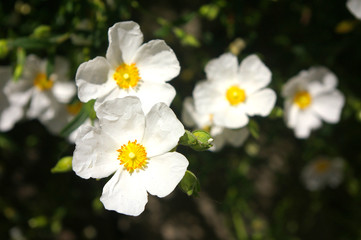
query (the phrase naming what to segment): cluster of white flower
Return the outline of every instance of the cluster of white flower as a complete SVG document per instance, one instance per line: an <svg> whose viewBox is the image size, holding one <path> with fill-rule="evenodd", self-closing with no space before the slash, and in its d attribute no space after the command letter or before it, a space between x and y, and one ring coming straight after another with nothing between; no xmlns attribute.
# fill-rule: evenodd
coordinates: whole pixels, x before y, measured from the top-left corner
<svg viewBox="0 0 361 240"><path fill-rule="evenodd" d="M0 74L4 91L0 94L0 131L8 131L22 118L32 119L36 118L46 126L53 133L59 133L82 108L82 104L95 99L94 109L97 117L96 122L88 120L69 137L76 145L72 162L75 173L83 178L104 178L114 174L104 187L101 199L106 209L114 210L120 213L136 216L143 212L147 201L147 192L158 197L164 197L171 193L182 179L187 169L188 161L182 154L173 151L186 130L169 107L177 92L168 82L179 74L180 66L176 56L170 47L162 40L154 40L143 44L143 35L138 24L131 21L117 23L109 29L108 35L109 45L105 57L97 57L80 65L75 78L79 101L74 100L76 91L75 83L68 80L69 65L67 61L59 56L55 58L53 74L47 72L47 62L31 54L27 57L21 77L15 82L12 78L12 70L8 67L0 68ZM210 150L218 151L227 143L236 147L242 145L249 135L247 127L250 118L257 115L264 117L270 114L276 102L276 93L267 87L271 81L271 72L256 55L248 56L239 64L236 56L226 52L218 58L210 61L205 67L206 79L198 83L193 92L193 98L188 98L184 101L183 120L187 126L209 131L214 141ZM282 93L285 98L285 120L288 127L293 128L297 138L308 138L311 130L321 127L321 119L329 123L339 122L344 96L336 89L337 79L335 75L325 68L312 68L308 71L303 71L284 85Z"/></svg>

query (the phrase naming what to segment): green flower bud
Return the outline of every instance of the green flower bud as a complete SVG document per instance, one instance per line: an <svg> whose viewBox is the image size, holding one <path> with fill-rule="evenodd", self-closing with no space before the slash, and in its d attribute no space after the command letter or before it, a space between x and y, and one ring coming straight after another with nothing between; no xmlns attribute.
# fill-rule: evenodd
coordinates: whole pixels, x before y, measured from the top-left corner
<svg viewBox="0 0 361 240"><path fill-rule="evenodd" d="M195 150L199 151L203 151L208 149L211 147L212 147L213 138L211 136L207 131L203 130L196 130L192 132L193 136L195 136L197 140L197 144L192 146L191 147Z"/></svg>
<svg viewBox="0 0 361 240"><path fill-rule="evenodd" d="M67 172L72 170L72 156L68 156L60 159L55 166L51 170L52 173L58 173Z"/></svg>
<svg viewBox="0 0 361 240"><path fill-rule="evenodd" d="M197 178L193 173L188 170L187 170L179 185L182 191L186 193L189 197L190 196L192 195L197 196L199 191L200 191L200 184Z"/></svg>
<svg viewBox="0 0 361 240"><path fill-rule="evenodd" d="M8 50L7 40L3 39L0 39L0 58L2 58L6 57L6 55L8 54L9 48Z"/></svg>

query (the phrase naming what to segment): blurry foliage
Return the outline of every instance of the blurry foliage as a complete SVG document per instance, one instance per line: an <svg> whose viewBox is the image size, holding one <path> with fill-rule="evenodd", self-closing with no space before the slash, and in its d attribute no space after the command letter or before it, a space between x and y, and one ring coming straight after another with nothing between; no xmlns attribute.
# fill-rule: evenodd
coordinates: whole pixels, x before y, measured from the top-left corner
<svg viewBox="0 0 361 240"><path fill-rule="evenodd" d="M277 105L269 118L253 118L248 127L252 135L241 148L227 147L220 152L197 152L179 146L190 161L189 169L197 175L180 184L181 188L189 195L199 191L199 180L202 191L208 194L216 208L226 220L224 225L235 239L361 239L361 154L360 149L361 95L360 67L361 61L361 24L347 11L344 1L228 1L222 0L204 1L176 0L172 1L100 0L18 0L0 2L0 65L13 65L15 80L21 75L24 58L27 54L33 53L51 60L56 55L66 56L71 63L72 79L79 64L104 53L108 45L107 31L114 23L125 20L133 20L139 23L147 41L156 38L162 38L171 46L179 59L182 69L180 76L171 82L178 92L171 108L180 116L183 98L191 95L196 82L205 78L204 67L206 63L229 49L234 49L241 59L252 53L257 53L272 71L272 82L270 86L278 93ZM69 172L62 174L51 174L50 170L56 165L58 159L72 155L74 148L65 139L50 135L36 120L18 123L12 131L0 134L0 239L169 239L166 230L170 221L177 227L174 217L179 217L181 224L190 223L201 233L192 239L222 239L222 235L213 228L210 219L196 208L192 199L176 189L174 198L157 200L151 199L147 210L137 219L104 210L99 200L105 180L86 181ZM301 70L314 65L325 65L339 77L339 89L346 95L346 102L340 123L333 125L326 124L305 140L297 140L283 122L282 115L283 100L280 95L282 85ZM306 163L319 155L340 156L346 161L343 184L336 188L313 192L307 191L300 180L300 173ZM91 114L88 103L62 134L66 135ZM243 40L234 45L237 38ZM192 227L189 232L196 233Z"/></svg>

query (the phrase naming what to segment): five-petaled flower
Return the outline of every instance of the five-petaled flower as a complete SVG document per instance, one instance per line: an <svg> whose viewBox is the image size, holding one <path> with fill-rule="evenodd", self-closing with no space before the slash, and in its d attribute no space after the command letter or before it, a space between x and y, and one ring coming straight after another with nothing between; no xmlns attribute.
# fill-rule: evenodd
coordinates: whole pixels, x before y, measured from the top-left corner
<svg viewBox="0 0 361 240"><path fill-rule="evenodd" d="M306 165L302 171L301 177L303 182L308 190L312 191L319 190L327 186L333 187L334 188L338 186L341 182L343 177L343 168L344 166L342 158L334 158L332 159L324 157L318 157Z"/></svg>
<svg viewBox="0 0 361 240"><path fill-rule="evenodd" d="M188 161L182 154L175 152L170 152L178 143L179 139L185 132L184 128L171 109L163 103L159 103L153 106L149 112L145 115L141 107L141 101L135 96L123 97L104 102L97 108L97 115L99 119L99 126L82 126L76 140L76 147L73 160L73 170L82 178L103 178L115 173L104 187L101 199L106 209L113 210L124 214L136 216L143 212L147 201L147 192L158 197L164 197L171 193L183 177L188 165Z"/></svg>
<svg viewBox="0 0 361 240"><path fill-rule="evenodd" d="M340 120L341 111L345 101L342 93L336 89L337 79L335 75L327 69L323 67L314 67L306 71L302 71L296 76L290 79L283 87L282 94L285 98L285 120L288 127L294 129L296 137L301 138L305 138L309 137L311 130L319 128L322 124L321 119L329 123L336 123Z"/></svg>
<svg viewBox="0 0 361 240"><path fill-rule="evenodd" d="M165 82L177 76L180 70L179 62L171 48L162 40L153 40L147 43L142 44L143 40L143 35L138 24L131 21L117 23L111 27L108 32L109 44L106 54L106 58L102 57L97 57L80 65L77 71L76 78L76 83L78 87L78 96L81 101L86 102L92 99L96 99L95 106L95 110L104 101L127 96L137 96L141 101L144 112L148 112L155 103L164 102L169 106L175 96L175 90L171 85Z"/></svg>
<svg viewBox="0 0 361 240"><path fill-rule="evenodd" d="M10 130L16 122L20 120L24 115L29 119L37 119L47 126L50 131L55 132L59 131L64 125L58 124L61 122L54 120L57 114L63 107L75 95L76 89L74 82L70 81L67 75L69 71L69 66L67 61L61 57L55 57L54 70L48 77L46 72L47 64L47 60L42 60L34 55L29 55L26 59L21 77L16 81L10 78L8 80L4 88L4 92L10 105L4 110L5 115L1 119L0 125L2 131Z"/></svg>
<svg viewBox="0 0 361 240"><path fill-rule="evenodd" d="M274 91L265 87L271 82L271 73L256 55L247 56L238 67L237 57L227 52L218 58L212 60L206 65L205 69L207 80L197 84L193 92L194 99L196 110L202 114L213 114L214 125L233 129L245 126L249 120L248 116L260 115L261 116L267 116L274 106L276 99L276 95Z"/></svg>

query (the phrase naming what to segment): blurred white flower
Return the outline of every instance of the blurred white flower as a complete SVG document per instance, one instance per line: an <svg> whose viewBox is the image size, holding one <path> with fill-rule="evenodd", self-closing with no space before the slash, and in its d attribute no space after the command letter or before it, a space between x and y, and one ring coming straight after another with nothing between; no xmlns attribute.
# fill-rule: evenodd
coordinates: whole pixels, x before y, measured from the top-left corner
<svg viewBox="0 0 361 240"><path fill-rule="evenodd" d="M10 105L4 111L9 111L14 108L20 111L22 113L12 117L6 118L4 115L1 119L0 125L7 125L2 130L10 130L16 122L21 119L24 114L26 118L31 119L37 118L42 122L48 121L54 118L57 112L62 108L64 104L68 103L75 94L76 90L75 83L68 80L69 64L64 58L58 57L55 58L53 73L48 78L46 75L46 71L47 61L40 59L34 55L29 55L26 59L22 75L17 81L9 79L4 88L4 92Z"/></svg>
<svg viewBox="0 0 361 240"><path fill-rule="evenodd" d="M361 0L348 0L346 3L346 5L348 9L356 18L361 19Z"/></svg>
<svg viewBox="0 0 361 240"><path fill-rule="evenodd" d="M154 104L161 102L165 103L169 106L176 94L175 90L170 84L165 83L177 76L180 70L179 62L171 48L162 40L153 40L147 43L143 44L143 35L138 24L131 21L117 23L111 27L108 32L109 44L106 55L106 58L102 57L97 57L80 65L77 71L76 78L76 83L78 87L78 96L81 101L86 102L92 99L96 99L95 106L95 110L104 101L127 96L137 96L141 101L144 112L148 112Z"/></svg>
<svg viewBox="0 0 361 240"><path fill-rule="evenodd" d="M296 76L292 78L283 86L282 93L283 97L285 97L285 120L288 127L294 129L297 138L305 138L309 137L311 130L319 128L322 124L321 119L329 123L336 123L339 121L342 108L344 104L344 97L342 93L336 89L337 79L333 73L324 67L313 67L306 71L302 71Z"/></svg>
<svg viewBox="0 0 361 240"><path fill-rule="evenodd" d="M310 162L308 165L306 165L302 171L301 177L303 182L308 190L313 191L322 189L327 186L334 188L338 186L341 182L343 178L343 166L344 168L343 160L339 158L329 159L324 157L320 157Z"/></svg>
<svg viewBox="0 0 361 240"><path fill-rule="evenodd" d="M189 127L193 127L198 129L202 129L208 131L211 135L213 139L213 146L208 150L215 151L220 151L223 147L227 143L235 147L240 147L249 136L249 132L248 128L232 129L216 126L213 122L213 118L212 114L202 114L196 111L192 97L187 97L184 102L182 114L182 120L185 125Z"/></svg>
<svg viewBox="0 0 361 240"><path fill-rule="evenodd" d="M196 110L202 114L213 114L214 125L233 129L245 126L249 120L248 116L260 115L261 116L267 116L274 106L276 99L276 95L274 91L265 87L271 82L271 73L256 55L247 56L238 67L237 57L227 52L218 58L212 60L206 65L205 69L207 80L197 84L194 90L193 94Z"/></svg>
<svg viewBox="0 0 361 240"><path fill-rule="evenodd" d="M3 67L0 67L0 90L1 88L0 95L0 131L6 131L10 130L17 121L22 118L24 113L22 107L20 107L16 105L10 105L10 104L3 90L6 83L11 80L12 76L12 71L11 67L6 66L6 67L1 66Z"/></svg>
<svg viewBox="0 0 361 240"><path fill-rule="evenodd" d="M140 101L137 97L125 97L104 102L97 110L97 115L99 119L99 126L82 126L76 140L76 147L73 160L73 169L81 178L103 178L115 173L105 186L100 200L108 210L114 210L120 213L136 216L143 212L147 201L147 192L158 197L164 197L171 193L183 177L188 165L188 161L182 154L175 152L168 152L178 145L179 138L185 133L184 128L171 109L163 103L157 103L145 116Z"/></svg>

